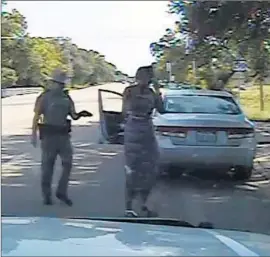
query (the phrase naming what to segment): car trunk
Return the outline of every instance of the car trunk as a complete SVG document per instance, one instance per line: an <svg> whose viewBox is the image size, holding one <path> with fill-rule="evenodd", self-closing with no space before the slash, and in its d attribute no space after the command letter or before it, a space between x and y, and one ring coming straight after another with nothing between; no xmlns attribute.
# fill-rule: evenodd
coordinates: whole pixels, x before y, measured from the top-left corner
<svg viewBox="0 0 270 257"><path fill-rule="evenodd" d="M242 141L249 137L254 137L254 129L251 123L245 120L244 116L240 115L229 115L207 114L178 114L168 113L163 115L158 114L154 119L154 123L156 127L157 135L160 135L170 137L171 141L174 145L186 145L209 146L237 146L241 145Z"/></svg>

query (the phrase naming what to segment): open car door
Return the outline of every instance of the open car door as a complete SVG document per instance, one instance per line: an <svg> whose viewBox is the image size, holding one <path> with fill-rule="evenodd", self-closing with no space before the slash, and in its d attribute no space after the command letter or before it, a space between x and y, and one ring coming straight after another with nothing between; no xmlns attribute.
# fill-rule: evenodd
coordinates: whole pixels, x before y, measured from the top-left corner
<svg viewBox="0 0 270 257"><path fill-rule="evenodd" d="M124 130L122 126L123 121L122 108L122 103L123 95L120 93L111 90L99 89L98 92L99 115L100 117L100 134L99 143L119 144L123 144L124 140Z"/></svg>

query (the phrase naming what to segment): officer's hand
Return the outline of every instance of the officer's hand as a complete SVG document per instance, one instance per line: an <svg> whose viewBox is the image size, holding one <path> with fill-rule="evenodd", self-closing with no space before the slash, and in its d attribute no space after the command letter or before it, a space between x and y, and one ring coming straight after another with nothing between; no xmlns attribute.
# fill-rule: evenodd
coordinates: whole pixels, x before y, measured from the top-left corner
<svg viewBox="0 0 270 257"><path fill-rule="evenodd" d="M93 114L85 110L82 111L78 113L80 117L92 117L93 115Z"/></svg>
<svg viewBox="0 0 270 257"><path fill-rule="evenodd" d="M31 143L36 149L37 145L37 134L32 134L31 139Z"/></svg>

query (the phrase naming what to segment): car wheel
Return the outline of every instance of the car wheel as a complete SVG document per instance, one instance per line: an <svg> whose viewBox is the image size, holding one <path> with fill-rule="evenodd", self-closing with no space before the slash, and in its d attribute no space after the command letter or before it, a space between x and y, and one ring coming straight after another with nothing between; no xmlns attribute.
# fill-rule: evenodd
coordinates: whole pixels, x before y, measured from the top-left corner
<svg viewBox="0 0 270 257"><path fill-rule="evenodd" d="M233 177L236 180L247 180L251 177L252 173L253 167L249 167L241 166L240 167L236 167L234 172Z"/></svg>

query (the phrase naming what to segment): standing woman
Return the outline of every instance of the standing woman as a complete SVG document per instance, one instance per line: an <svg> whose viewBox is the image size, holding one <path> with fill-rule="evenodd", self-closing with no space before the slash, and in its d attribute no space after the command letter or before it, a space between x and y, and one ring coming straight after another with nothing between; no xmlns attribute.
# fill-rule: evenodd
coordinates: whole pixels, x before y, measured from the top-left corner
<svg viewBox="0 0 270 257"><path fill-rule="evenodd" d="M159 154L158 147L155 136L154 128L152 120L152 111L156 108L159 112L163 112L163 105L158 86L155 86L155 93L149 86L153 78L153 70L152 66L145 66L138 69L136 73L136 85L128 87L124 90L123 97L123 112L126 123L125 125L124 140L125 161L126 181L126 215L138 215L132 210L133 208L132 203L135 196L140 195L142 202L141 210L143 215L150 216L157 216L154 212L148 209L146 205L147 200L154 185L158 170L158 160Z"/></svg>

